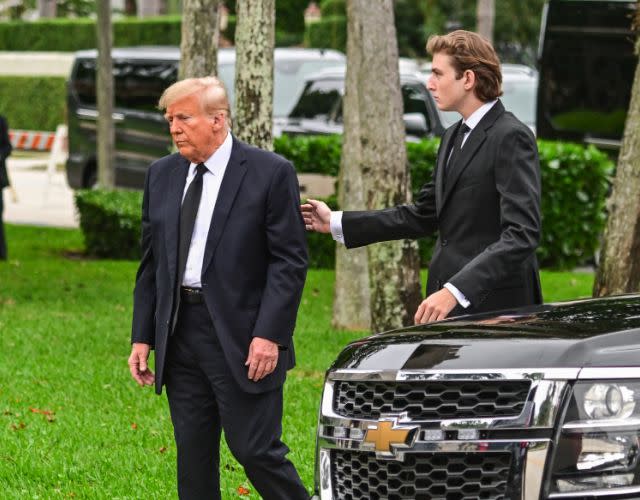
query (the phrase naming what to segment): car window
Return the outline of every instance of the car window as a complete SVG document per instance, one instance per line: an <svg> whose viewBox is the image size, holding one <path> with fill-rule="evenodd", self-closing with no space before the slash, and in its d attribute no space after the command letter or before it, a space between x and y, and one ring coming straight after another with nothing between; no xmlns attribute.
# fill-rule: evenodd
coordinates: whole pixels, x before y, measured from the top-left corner
<svg viewBox="0 0 640 500"><path fill-rule="evenodd" d="M331 115L334 110L336 105L341 99L342 89L344 82L341 80L320 80L308 82L295 106L289 116L293 118L306 118L327 117Z"/></svg>
<svg viewBox="0 0 640 500"><path fill-rule="evenodd" d="M157 112L157 106L164 89L176 81L177 77L177 63L164 61L153 62L127 61L114 61L113 66L115 102L115 107L142 111ZM75 78L73 84L81 104L96 106L96 60L80 60L77 65Z"/></svg>
<svg viewBox="0 0 640 500"><path fill-rule="evenodd" d="M405 84L401 87L403 102L403 113L419 113L424 116L427 126L427 130L431 130L433 128L430 120L426 102L428 98L426 89L417 84Z"/></svg>
<svg viewBox="0 0 640 500"><path fill-rule="evenodd" d="M335 60L302 61L294 60L290 61L284 60L277 60L274 65L274 91L273 114L276 118L287 116L291 113L304 89L306 77L311 74L328 67L334 67L340 63ZM232 108L234 107L235 97L234 81L235 77L235 64L225 64L218 67L218 76L224 83L227 89Z"/></svg>

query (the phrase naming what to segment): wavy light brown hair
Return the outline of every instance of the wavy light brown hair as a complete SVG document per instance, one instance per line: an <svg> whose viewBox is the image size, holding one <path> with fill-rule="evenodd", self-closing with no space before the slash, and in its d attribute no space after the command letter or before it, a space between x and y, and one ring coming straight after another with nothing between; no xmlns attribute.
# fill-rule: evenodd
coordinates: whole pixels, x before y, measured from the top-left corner
<svg viewBox="0 0 640 500"><path fill-rule="evenodd" d="M474 88L474 92L477 98L484 102L492 101L502 95L502 78L499 59L493 47L489 41L476 33L462 30L457 30L445 35L434 35L429 38L426 47L427 52L431 55L442 53L449 55L458 79L462 77L464 71L469 70L474 72L476 79L476 84Z"/></svg>
<svg viewBox="0 0 640 500"><path fill-rule="evenodd" d="M208 115L212 115L217 112L224 111L227 123L231 126L231 115L227 92L225 87L221 80L216 77L210 76L211 77L191 78L178 81L166 89L163 93L159 101L158 108L164 111L173 103L185 97L194 93L200 93L200 99L203 111Z"/></svg>

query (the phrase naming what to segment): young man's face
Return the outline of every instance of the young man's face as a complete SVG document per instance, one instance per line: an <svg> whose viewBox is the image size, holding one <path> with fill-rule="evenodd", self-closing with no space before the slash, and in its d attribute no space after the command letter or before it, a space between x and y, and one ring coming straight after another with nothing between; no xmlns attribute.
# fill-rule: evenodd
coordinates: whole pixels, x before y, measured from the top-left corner
<svg viewBox="0 0 640 500"><path fill-rule="evenodd" d="M456 72L451 62L451 56L444 53L435 53L432 59L432 73L427 82L427 86L433 97L438 108L443 111L461 111L464 101L468 94L468 90L465 89L465 77L456 80Z"/></svg>

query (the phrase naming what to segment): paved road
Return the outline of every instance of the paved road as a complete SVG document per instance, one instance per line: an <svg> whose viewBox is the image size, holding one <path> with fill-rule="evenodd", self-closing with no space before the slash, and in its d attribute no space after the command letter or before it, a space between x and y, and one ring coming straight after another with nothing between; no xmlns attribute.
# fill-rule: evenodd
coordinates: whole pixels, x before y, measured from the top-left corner
<svg viewBox="0 0 640 500"><path fill-rule="evenodd" d="M46 163L48 155L41 158L8 158L8 168L13 190L5 189L4 194L5 208L4 213L4 221L11 223L63 227L78 227L78 223L73 200L73 191L68 187L64 172L56 172L50 175L46 172Z"/></svg>

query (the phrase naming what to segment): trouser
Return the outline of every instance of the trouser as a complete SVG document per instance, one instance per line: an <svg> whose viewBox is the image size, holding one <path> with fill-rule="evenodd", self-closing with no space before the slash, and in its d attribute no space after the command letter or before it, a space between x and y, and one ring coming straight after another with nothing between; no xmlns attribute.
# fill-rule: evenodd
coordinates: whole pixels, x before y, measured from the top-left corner
<svg viewBox="0 0 640 500"><path fill-rule="evenodd" d="M3 215L3 191L0 187L0 260L7 260L7 250L5 236L4 232Z"/></svg>
<svg viewBox="0 0 640 500"><path fill-rule="evenodd" d="M266 500L297 500L310 498L296 470L286 456L289 450L281 440L282 388L260 394L249 394L239 388L229 370L205 304L182 303L175 333L170 340L165 368L165 382L177 448L178 492L182 500L221 499L219 475L219 447L221 431L224 430L227 443L232 453L245 470L247 476L259 494Z"/></svg>

